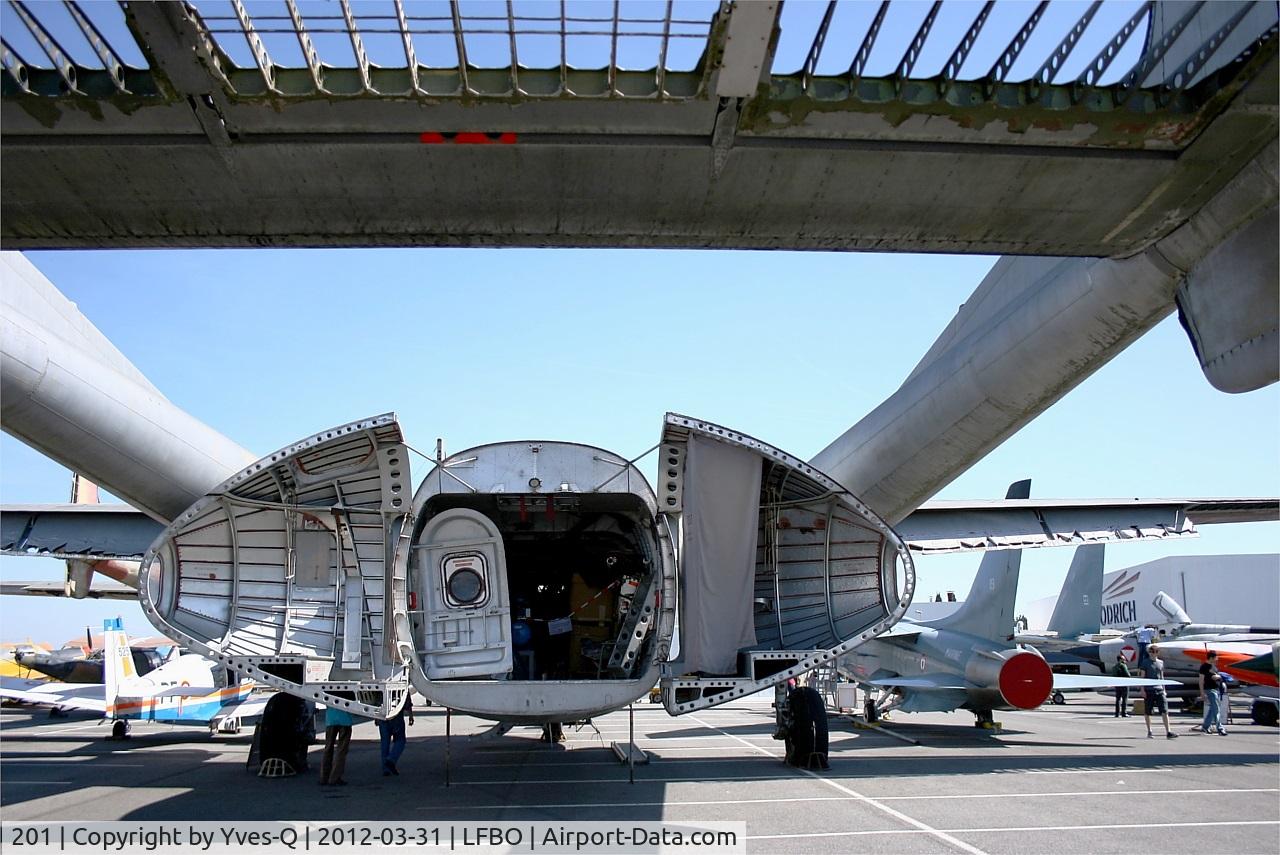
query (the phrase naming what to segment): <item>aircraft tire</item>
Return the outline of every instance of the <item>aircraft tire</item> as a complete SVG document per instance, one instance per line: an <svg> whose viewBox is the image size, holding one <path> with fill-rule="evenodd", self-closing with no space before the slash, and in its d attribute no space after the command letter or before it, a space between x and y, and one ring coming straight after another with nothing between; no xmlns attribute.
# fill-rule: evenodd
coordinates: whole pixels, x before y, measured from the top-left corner
<svg viewBox="0 0 1280 855"><path fill-rule="evenodd" d="M1265 726L1275 726L1280 723L1280 705L1262 700L1255 700L1251 707L1251 717L1254 723Z"/></svg>
<svg viewBox="0 0 1280 855"><path fill-rule="evenodd" d="M1055 705L1065 705L1065 695L1060 691L1055 691L1051 696L1052 703Z"/></svg>
<svg viewBox="0 0 1280 855"><path fill-rule="evenodd" d="M864 706L864 713L867 723L874 723L878 722L880 716L874 701L868 698Z"/></svg>
<svg viewBox="0 0 1280 855"><path fill-rule="evenodd" d="M829 732L825 704L820 694L814 688L802 687L791 691L788 700L791 722L785 742L787 749L786 756L788 764L808 768L816 757L819 767L827 768Z"/></svg>
<svg viewBox="0 0 1280 855"><path fill-rule="evenodd" d="M111 738L118 740L127 739L129 727L127 722L123 720L115 720L112 725L112 729Z"/></svg>

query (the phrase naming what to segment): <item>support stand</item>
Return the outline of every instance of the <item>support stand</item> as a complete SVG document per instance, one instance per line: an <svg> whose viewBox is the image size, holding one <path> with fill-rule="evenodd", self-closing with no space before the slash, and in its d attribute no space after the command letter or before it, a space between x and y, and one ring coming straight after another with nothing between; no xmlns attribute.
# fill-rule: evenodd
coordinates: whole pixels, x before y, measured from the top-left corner
<svg viewBox="0 0 1280 855"><path fill-rule="evenodd" d="M628 765L629 771L629 782L634 784L634 768L636 764L646 764L650 761L647 753L637 748L634 741L634 703L628 706L629 714L629 739L625 746L617 741L613 741L610 746L619 761Z"/></svg>
<svg viewBox="0 0 1280 855"><path fill-rule="evenodd" d="M446 788L451 787L451 709L446 707L445 773L445 784Z"/></svg>

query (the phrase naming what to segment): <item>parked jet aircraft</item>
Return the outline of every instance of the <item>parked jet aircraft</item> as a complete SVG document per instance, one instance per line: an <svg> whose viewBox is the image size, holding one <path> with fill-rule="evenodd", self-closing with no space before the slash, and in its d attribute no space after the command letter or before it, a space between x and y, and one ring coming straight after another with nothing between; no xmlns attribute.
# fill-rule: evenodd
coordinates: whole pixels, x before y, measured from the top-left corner
<svg viewBox="0 0 1280 855"><path fill-rule="evenodd" d="M60 683L0 678L0 697L64 709L100 712L113 722L112 735L118 739L127 735L130 721L141 720L172 724L196 724L208 726L211 731L237 732L243 719L261 714L269 696L249 697L255 686L251 681L229 679L226 669L198 655L183 654L141 677L136 671L128 640L119 619L105 622L105 683Z"/></svg>
<svg viewBox="0 0 1280 855"><path fill-rule="evenodd" d="M958 611L940 619L918 622L902 621L876 639L863 644L837 661L841 671L868 689L880 692L878 697L867 696L866 715L871 722L893 709L915 712L967 709L973 712L980 726L992 723L994 709L1033 709L1041 705L1054 690L1157 685L1164 681L1053 673L1045 658L1035 649L1011 645L1021 552L1017 550L985 554L969 594ZM1030 480L1011 485L1007 498L1029 498Z"/></svg>
<svg viewBox="0 0 1280 855"><path fill-rule="evenodd" d="M722 703L809 671L888 630L907 608L915 581L908 543L922 551L1004 549L1189 535L1197 522L1274 518L1275 500L1030 501L920 507L926 498L1075 383L1132 334L1112 327L1118 283L1073 281L1074 298L1048 313L1040 310L1058 286L1051 275L1010 288L1011 268L1002 261L898 393L809 465L766 443L713 423L668 413L661 428L657 490L623 454L561 441L508 441L437 457L416 489L399 423L391 413L321 431L259 459L173 405L23 258L0 256L6 310L0 318L0 403L4 428L132 503L147 515L89 506L20 509L2 517L4 549L96 561L142 559L140 601L150 620L167 635L252 679L321 702L379 718L397 710L410 684L430 700L481 716L513 722L567 721L614 709L642 696L662 676L665 706L675 715ZM1055 346L1018 350L1050 323ZM679 655L670 654L677 610L681 627ZM1087 343L1090 355L1067 353L1075 343Z"/></svg>

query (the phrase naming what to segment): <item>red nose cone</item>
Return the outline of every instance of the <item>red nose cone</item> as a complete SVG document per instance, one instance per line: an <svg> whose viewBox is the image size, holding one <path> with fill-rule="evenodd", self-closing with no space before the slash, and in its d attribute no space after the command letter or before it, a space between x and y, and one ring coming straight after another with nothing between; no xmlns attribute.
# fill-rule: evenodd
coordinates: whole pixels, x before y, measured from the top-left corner
<svg viewBox="0 0 1280 855"><path fill-rule="evenodd" d="M1006 660L1000 671L999 678L999 689L1005 700L1013 707L1023 709L1033 709L1040 706L1052 691L1053 679L1051 669L1042 658L1032 653L1023 651L1016 654Z"/></svg>

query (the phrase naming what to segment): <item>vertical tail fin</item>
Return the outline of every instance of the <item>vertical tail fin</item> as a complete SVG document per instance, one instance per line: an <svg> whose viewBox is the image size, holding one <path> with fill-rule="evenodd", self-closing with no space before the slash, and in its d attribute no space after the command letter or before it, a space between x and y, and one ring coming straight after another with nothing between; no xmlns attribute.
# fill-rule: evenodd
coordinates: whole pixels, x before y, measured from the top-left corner
<svg viewBox="0 0 1280 855"><path fill-rule="evenodd" d="M1074 638L1082 635L1099 633L1101 626L1100 608L1102 596L1104 561L1104 546L1100 544L1080 546L1075 552L1067 575L1046 629L1056 632L1059 638Z"/></svg>
<svg viewBox="0 0 1280 855"><path fill-rule="evenodd" d="M127 635L123 630L121 617L104 620L104 640L105 652L104 656L105 700L108 710L116 705L118 696L125 691L138 679Z"/></svg>
<svg viewBox="0 0 1280 855"><path fill-rule="evenodd" d="M986 639L996 640L1008 638L1013 633L1015 604L1022 550L988 551L983 557L967 598L957 611L946 617L924 623L928 626L966 633ZM1030 479L1011 484L1006 499L1029 499Z"/></svg>

